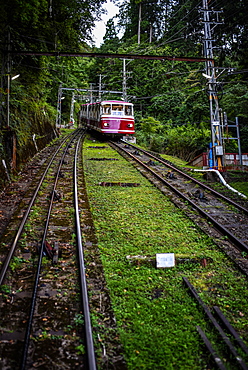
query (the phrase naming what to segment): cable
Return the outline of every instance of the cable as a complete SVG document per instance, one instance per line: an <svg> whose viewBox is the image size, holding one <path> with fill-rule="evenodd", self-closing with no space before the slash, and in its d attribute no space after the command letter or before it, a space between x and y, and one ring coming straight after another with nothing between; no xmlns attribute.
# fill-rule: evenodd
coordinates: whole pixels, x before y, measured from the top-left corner
<svg viewBox="0 0 248 370"><path fill-rule="evenodd" d="M168 95L172 95L172 94L180 92L194 88L195 87L189 87L187 88L182 89L178 90L175 90L171 92L167 92L163 94L155 95L146 97L142 97L136 98L133 100L149 99L159 97L163 97ZM205 91L205 87L204 89L198 90L194 92L194 94L200 92Z"/></svg>
<svg viewBox="0 0 248 370"><path fill-rule="evenodd" d="M198 8L201 3L198 3L194 8L181 19L170 29L170 32L179 24L187 17L195 10L197 9L195 8ZM174 34L168 39L164 42L159 45L160 46L168 42L169 40L180 32L188 26L186 25ZM196 16L194 19L193 17L193 21L197 18Z"/></svg>

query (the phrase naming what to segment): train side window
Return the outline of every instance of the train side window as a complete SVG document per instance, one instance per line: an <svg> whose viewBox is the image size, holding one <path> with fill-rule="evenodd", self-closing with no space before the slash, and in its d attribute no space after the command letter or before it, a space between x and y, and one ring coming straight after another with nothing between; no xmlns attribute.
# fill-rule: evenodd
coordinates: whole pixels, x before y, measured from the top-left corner
<svg viewBox="0 0 248 370"><path fill-rule="evenodd" d="M102 106L103 113L101 114L106 115L111 114L111 105L110 104L106 104Z"/></svg>
<svg viewBox="0 0 248 370"><path fill-rule="evenodd" d="M125 108L125 115L131 116L132 114L132 106L130 105L126 105Z"/></svg>

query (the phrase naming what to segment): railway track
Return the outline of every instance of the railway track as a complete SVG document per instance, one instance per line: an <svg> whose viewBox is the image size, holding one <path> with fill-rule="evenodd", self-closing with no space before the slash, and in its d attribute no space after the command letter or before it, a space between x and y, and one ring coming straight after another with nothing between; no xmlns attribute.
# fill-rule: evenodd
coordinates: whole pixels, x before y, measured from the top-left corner
<svg viewBox="0 0 248 370"><path fill-rule="evenodd" d="M120 305L121 288L117 284L122 285L124 305L116 309L126 311L126 303L129 297L137 296L138 308L133 315L127 314L127 321L136 320L135 313L142 316L141 324L149 326L149 320L141 312L148 312L150 305L145 303L147 295L151 296L161 316L162 327L171 340L168 345L171 352L176 338L170 337L172 330L168 323L170 319L174 322L175 315L179 313L179 319L175 321L175 329L186 319L193 321L189 306L195 306L205 317L205 323L195 325L195 334L204 349L199 355L202 360L202 369L247 369L247 347L234 328L238 318L232 318L235 311L231 306L230 300L228 291L235 288L227 279L224 284L223 276L218 271L219 260L214 263L215 243L237 263L235 268L227 267L229 277L235 280L243 273L247 276L246 241L247 236L245 228L242 233L238 227L247 223L247 210L244 206L229 200L193 178L147 153L123 143L110 142L110 146L100 143L95 146L90 145L85 147L86 155L86 168L90 178L90 185L105 187L92 191L92 199L100 226L98 234L103 251L117 268L117 273L110 268L110 280L114 279L113 288L117 287L117 304ZM170 217L164 218L163 212L170 214L172 211L167 209L168 198L172 200L184 213L196 222L213 241L209 257L204 256L208 249L205 245L199 258L197 250L201 245L197 235L197 244L186 254L184 246L187 242L187 235L194 226L182 226L185 237L178 244L176 226L172 220L180 220L180 216L172 217L170 228ZM166 195L164 203L154 205L154 213L152 209L152 197L148 189L154 188L133 175L133 170L124 174L126 168L124 162L112 149L115 150L131 163L153 184ZM166 269L160 273L158 268L153 274L154 260L153 255L162 251L175 252L176 268ZM231 227L222 226L218 219L212 221L215 211L218 218L224 213L230 218L240 217L245 222L237 223L235 234L231 235ZM113 236L113 241L105 235L110 228L114 228L115 217L118 221L121 241ZM143 307L140 296L142 289L139 285L147 272L148 280L144 288ZM131 267L118 267L114 260L122 261L127 258ZM186 293L193 295L186 309L183 304ZM161 279L162 285L157 282L154 290L150 290L150 283L157 278ZM173 361L167 364L169 368L184 368ZM191 343L186 341L189 333L185 333L185 342L179 346L190 347ZM237 315L244 316L242 304L237 304L240 310ZM176 312L178 294L181 308L180 313ZM132 337L138 335L128 327ZM205 194L202 199L199 195L199 190ZM174 177L169 177L169 171L173 171ZM240 333L246 338L246 329ZM143 225L144 231L134 224ZM125 277L129 283L121 284ZM165 312L159 310L159 304L164 308ZM142 191L149 195L144 199ZM137 233L143 234L143 238L137 237ZM140 353L143 349L136 344ZM243 271L238 273L237 265ZM161 368L159 362L154 368ZM227 314L225 317L219 307ZM126 196L127 204L122 200ZM156 321L152 315L151 322ZM126 322L124 313L122 320ZM228 319L234 324L233 328ZM207 219L202 221L204 215ZM108 261L107 267L112 263ZM232 237L230 242L227 237ZM135 180L129 182L129 178ZM160 363L164 362L160 357ZM160 234L164 228L165 232ZM98 201L94 200L99 196ZM105 202L110 206L105 206Z"/></svg>
<svg viewBox="0 0 248 370"><path fill-rule="evenodd" d="M104 274L96 240L92 232L93 224L87 202L87 198L83 183L79 178L83 176L80 161L81 144L75 137L75 141L62 144L60 157L47 173L43 183L37 192L41 197L35 200L30 208L31 216L27 218L20 232L20 237L10 258L10 267L2 275L2 287L8 289L2 296L1 301L2 318L0 339L1 345L1 359L8 361L3 363L3 369L8 367L27 369L35 368L52 369L76 369L86 365L90 369L96 368L93 343L97 345L103 356L97 358L98 368L105 369L115 368L125 370L126 366L122 356L122 348L118 338L115 319L111 311L110 299L106 290ZM118 151L126 150L125 155L134 161L136 156L140 161L137 165L144 175L148 170L143 168L143 163L154 172L148 178L178 205L195 217L196 206L214 203L215 196L210 196L210 190L204 191L205 202L196 193L201 185L192 182L185 193L194 204L179 201L180 186L191 181L188 177L181 180L173 167L173 172L176 178L167 179L168 167L160 165L159 161L134 148L128 148L125 143L118 146ZM224 370L225 364L219 360L220 356L216 353L201 326L196 328L218 367ZM97 325L93 325L94 334L92 339L90 320L82 313L88 310L88 303L97 313ZM248 369L241 354L234 349L234 368ZM183 278L185 292L189 291L198 302L196 290L187 278ZM16 232L14 223L5 236L6 248L11 249L9 239ZM79 247L78 256L80 273L75 258L75 241ZM41 260L40 270L34 278L34 270L37 260ZM109 354L114 352L115 347L115 364L111 367ZM91 291L89 301L87 302L86 280ZM57 242L62 253L57 263L58 254L55 247ZM86 340L83 340L83 323L86 323ZM48 218L48 208L51 208L51 220L47 224ZM177 183L176 195L173 195L172 188ZM234 213L246 213L245 209L240 209ZM37 279L35 294L31 291ZM83 298L82 302L75 298L80 294ZM22 351L22 359L14 357ZM110 186L112 182L104 182L103 186ZM30 303L33 296L37 296L34 303ZM127 186L131 185L124 182L118 185ZM83 352L90 348L87 357ZM97 146L97 156L102 148ZM26 209L31 202L29 195ZM208 216L207 221L208 232L210 228ZM169 185L161 184L160 178ZM86 250L86 265L83 250ZM208 312L203 303L203 312ZM111 159L114 167L113 157L103 159ZM72 172L74 180L74 187L72 183ZM101 340L107 336L109 340ZM23 211L17 217L23 216ZM74 212L76 221L74 225ZM30 326L30 331L25 329ZM227 242L222 240L222 244Z"/></svg>
<svg viewBox="0 0 248 370"><path fill-rule="evenodd" d="M96 364L89 307L82 242L78 193L79 152L83 133L79 130L67 137L61 144L52 156L44 171L25 212L17 217L21 217L21 222L13 240L10 245L6 245L7 255L1 268L0 277L2 293L6 288L6 296L1 300L2 322L1 349L2 369L14 368L27 369L41 367L45 369L80 368L84 362L90 370L96 369ZM8 230L5 240L11 239L12 230ZM59 355L56 362L53 354L57 347ZM65 187L71 188L71 192L67 192L64 198L63 191ZM53 348L45 347L48 338ZM75 243L71 240L75 228ZM59 255L63 258L62 263L58 261ZM81 300L76 298L77 293L81 296ZM74 213L76 222L76 227L74 227ZM78 263L74 255L78 254ZM78 274L80 278L78 284Z"/></svg>
<svg viewBox="0 0 248 370"><path fill-rule="evenodd" d="M116 148L121 153L123 153L137 163L137 166L144 172L149 175L150 180L173 200L178 206L183 207L186 211L185 202L193 210L198 212L200 216L205 218L209 222L224 236L228 238L234 247L245 256L248 252L248 203L241 199L241 204L216 191L204 183L197 180L188 174L178 169L161 158L159 158L144 150L138 149L134 146L129 144L112 142L111 146ZM178 200L183 199L184 205Z"/></svg>

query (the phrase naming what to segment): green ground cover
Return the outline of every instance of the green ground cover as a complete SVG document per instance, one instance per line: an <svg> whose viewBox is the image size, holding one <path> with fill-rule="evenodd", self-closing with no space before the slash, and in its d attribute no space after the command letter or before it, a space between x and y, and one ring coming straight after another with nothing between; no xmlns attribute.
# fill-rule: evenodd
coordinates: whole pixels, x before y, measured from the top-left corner
<svg viewBox="0 0 248 370"><path fill-rule="evenodd" d="M245 182L233 182L230 184L233 188L237 190L241 193L244 194L248 199L248 183L247 181Z"/></svg>
<svg viewBox="0 0 248 370"><path fill-rule="evenodd" d="M198 229L193 223L130 164L105 144L106 148L101 148L102 143L95 143L99 148L89 148L93 143L86 140L83 151L84 165L87 190L92 212L107 283L110 290L112 303L125 353L128 369L169 369L208 369L208 358L205 354L205 347L200 341L195 326L199 325L204 329L211 340L215 341L218 350L222 352L222 347L207 323L202 312L183 284L182 277L186 276L196 288L204 302L210 306L218 305L241 334L248 340L247 324L248 312L248 285L246 280L234 267L232 263L215 245L212 240ZM141 257L131 260L128 256L146 256L155 261L156 253L175 253L176 261L183 258L196 259L206 258L208 262L205 268L199 263L178 263L174 268L158 269L149 261L144 262ZM103 181L139 183L138 187L103 187L98 184ZM98 161L89 159L102 157L119 159L114 161Z"/></svg>

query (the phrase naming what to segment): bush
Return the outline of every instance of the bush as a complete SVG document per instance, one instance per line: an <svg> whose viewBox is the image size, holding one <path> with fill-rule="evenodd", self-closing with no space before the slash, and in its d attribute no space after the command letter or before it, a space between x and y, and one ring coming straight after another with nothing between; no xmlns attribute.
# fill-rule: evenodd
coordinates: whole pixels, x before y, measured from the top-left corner
<svg viewBox="0 0 248 370"><path fill-rule="evenodd" d="M188 161L192 159L197 155L206 150L211 140L211 133L210 129L207 129L200 125L198 128L196 125L189 125L185 126L180 126L169 129L166 134L167 139L168 143L166 149L166 153L171 155L176 156L184 160Z"/></svg>

